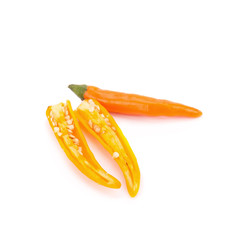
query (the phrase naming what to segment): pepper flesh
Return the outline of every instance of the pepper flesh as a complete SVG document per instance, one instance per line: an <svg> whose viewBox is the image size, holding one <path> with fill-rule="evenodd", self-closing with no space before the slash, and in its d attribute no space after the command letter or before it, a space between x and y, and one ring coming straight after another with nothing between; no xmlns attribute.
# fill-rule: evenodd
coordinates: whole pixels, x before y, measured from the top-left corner
<svg viewBox="0 0 240 240"><path fill-rule="evenodd" d="M113 91L105 90L92 86L72 84L68 86L76 95L82 99L95 99L105 107L109 112L113 112L117 113L134 115L157 116L171 116L194 117L198 117L202 115L201 111L195 108L178 103L166 100L152 98L135 94L131 94Z"/></svg>
<svg viewBox="0 0 240 240"><path fill-rule="evenodd" d="M68 157L81 172L94 181L104 186L111 188L120 188L121 184L118 180L106 172L100 165L96 160L93 154L89 148L85 138L80 128L78 121L75 116L71 106L70 101L67 101L66 104L61 103L48 107L46 113L50 125L53 130L58 141L60 145Z"/></svg>
<svg viewBox="0 0 240 240"><path fill-rule="evenodd" d="M136 196L139 189L140 181L140 173L138 164L135 156L127 140L113 118L106 109L102 106L94 99L89 99L82 102L75 111L75 114L80 123L80 125L84 128L98 140L103 146L113 157L123 172L129 194L133 197Z"/></svg>

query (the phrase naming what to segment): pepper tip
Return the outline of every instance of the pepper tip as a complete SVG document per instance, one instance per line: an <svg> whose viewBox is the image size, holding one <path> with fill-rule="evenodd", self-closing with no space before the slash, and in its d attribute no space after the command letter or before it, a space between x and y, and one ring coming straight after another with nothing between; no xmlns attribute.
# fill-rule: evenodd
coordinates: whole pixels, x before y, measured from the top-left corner
<svg viewBox="0 0 240 240"><path fill-rule="evenodd" d="M197 109L195 111L195 117L198 117L202 116L203 113L201 113L203 112Z"/></svg>

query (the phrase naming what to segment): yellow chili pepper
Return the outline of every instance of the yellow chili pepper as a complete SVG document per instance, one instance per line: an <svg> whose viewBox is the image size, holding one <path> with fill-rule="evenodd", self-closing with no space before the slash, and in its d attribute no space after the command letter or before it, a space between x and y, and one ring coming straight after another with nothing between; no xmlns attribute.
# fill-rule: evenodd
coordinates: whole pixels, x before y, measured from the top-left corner
<svg viewBox="0 0 240 240"><path fill-rule="evenodd" d="M81 130L78 122L75 116L71 106L70 101L67 101L66 104L60 103L56 105L50 106L47 109L46 114L49 121L50 125L53 130L58 141L67 156L81 172L94 181L104 186L112 188L120 188L121 184L118 180L106 172L100 165L96 160L93 154L89 148L84 136Z"/></svg>
<svg viewBox="0 0 240 240"><path fill-rule="evenodd" d="M82 102L75 111L75 114L80 123L80 125L84 128L98 140L108 152L112 155L113 159L117 162L122 171L124 175L127 186L128 191L130 196L134 197L137 193L139 189L140 181L140 173L138 164L135 156L127 140L113 118L106 109L95 100L90 99L82 101Z"/></svg>

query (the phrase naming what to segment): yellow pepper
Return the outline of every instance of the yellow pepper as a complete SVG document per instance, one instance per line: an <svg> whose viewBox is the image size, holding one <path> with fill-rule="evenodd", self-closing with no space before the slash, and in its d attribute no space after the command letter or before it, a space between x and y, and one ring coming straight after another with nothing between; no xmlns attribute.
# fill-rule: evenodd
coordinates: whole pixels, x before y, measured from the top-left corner
<svg viewBox="0 0 240 240"><path fill-rule="evenodd" d="M100 103L93 99L92 99L82 101L82 102L75 111L75 114L81 126L84 128L98 140L103 146L112 156L119 166L123 172L129 194L133 197L136 195L139 189L140 181L140 173L138 164L135 156L127 140L113 118L109 113Z"/></svg>
<svg viewBox="0 0 240 240"><path fill-rule="evenodd" d="M118 180L106 172L100 165L96 160L93 154L89 148L84 136L81 131L80 126L73 111L69 100L66 104L60 103L56 105L50 106L47 109L46 114L49 121L50 125L53 130L58 141L67 156L81 172L94 181L104 186L111 188L120 188L121 184Z"/></svg>

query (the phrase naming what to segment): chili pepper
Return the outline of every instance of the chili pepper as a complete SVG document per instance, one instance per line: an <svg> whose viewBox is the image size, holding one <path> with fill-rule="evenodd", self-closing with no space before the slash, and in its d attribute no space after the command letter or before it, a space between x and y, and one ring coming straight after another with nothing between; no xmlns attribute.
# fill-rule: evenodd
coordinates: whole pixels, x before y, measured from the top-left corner
<svg viewBox="0 0 240 240"><path fill-rule="evenodd" d="M202 115L202 112L198 109L181 104L166 100L157 99L149 97L139 95L135 94L131 94L106 90L101 89L93 86L81 85L76 85L72 84L68 86L76 95L82 99L96 99L100 103L110 112L118 113L135 115L156 116L171 116L194 117L198 117Z"/></svg>
<svg viewBox="0 0 240 240"><path fill-rule="evenodd" d="M71 106L70 101L67 101L66 104L61 103L48 107L46 113L50 125L53 130L58 141L60 145L68 157L81 172L94 181L104 186L112 188L120 188L121 184L118 180L106 172L100 165L96 160L93 154L89 148L85 138L80 128L78 121L75 116Z"/></svg>
<svg viewBox="0 0 240 240"><path fill-rule="evenodd" d="M103 146L112 156L112 157L117 163L121 169L124 175L128 191L130 196L134 197L137 193L139 189L140 181L140 173L138 164L135 156L127 140L113 118L106 109L102 106L95 100L89 99L82 102L75 111L75 114L80 123L80 125L84 128L98 140Z"/></svg>

